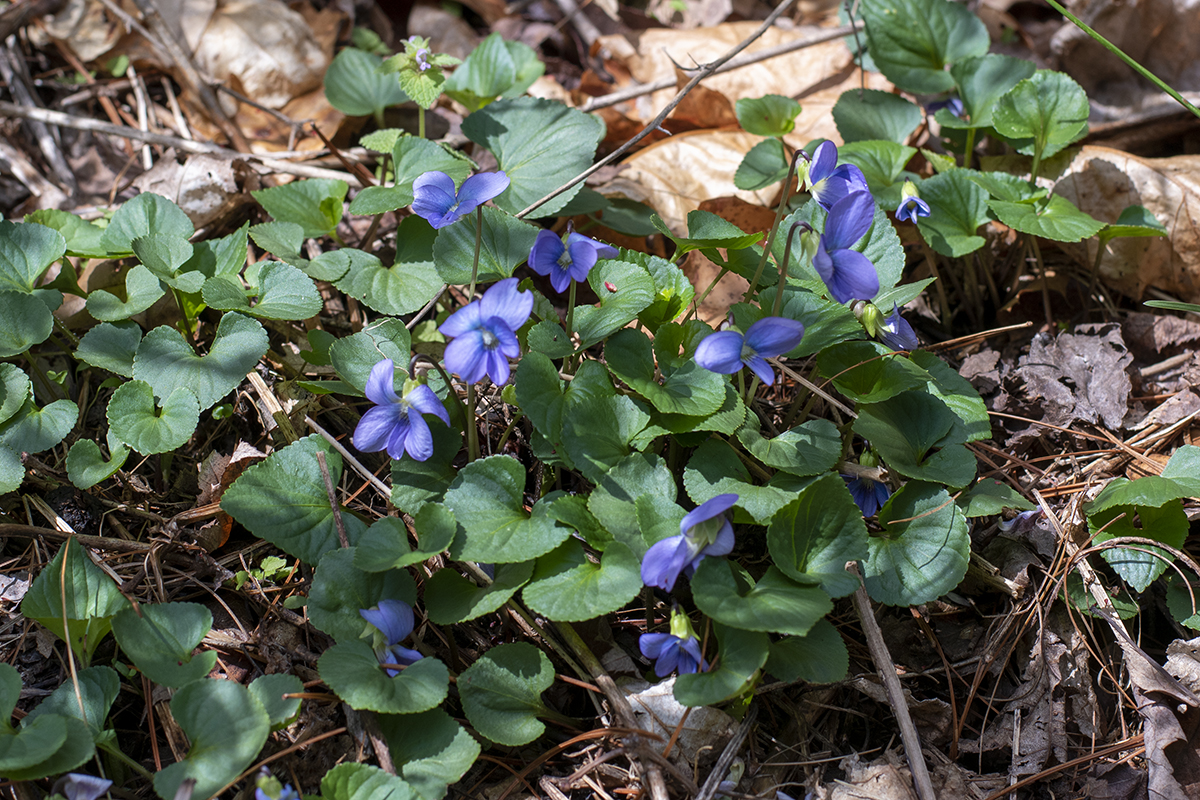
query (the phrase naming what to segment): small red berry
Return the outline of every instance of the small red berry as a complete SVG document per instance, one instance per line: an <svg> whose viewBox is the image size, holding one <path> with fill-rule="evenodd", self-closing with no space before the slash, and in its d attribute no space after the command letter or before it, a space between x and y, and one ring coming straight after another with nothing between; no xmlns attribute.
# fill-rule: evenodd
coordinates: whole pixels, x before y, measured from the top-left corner
<svg viewBox="0 0 1200 800"><path fill-rule="evenodd" d="M605 288L609 291L615 293L618 291L616 286L612 282L605 281L604 284Z"/></svg>

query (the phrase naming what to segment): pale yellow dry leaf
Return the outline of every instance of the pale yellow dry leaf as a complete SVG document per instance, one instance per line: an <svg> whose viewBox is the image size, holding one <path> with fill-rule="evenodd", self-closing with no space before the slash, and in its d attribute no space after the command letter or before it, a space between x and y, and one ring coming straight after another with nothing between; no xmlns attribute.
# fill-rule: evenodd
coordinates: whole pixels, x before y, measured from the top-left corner
<svg viewBox="0 0 1200 800"><path fill-rule="evenodd" d="M1055 186L1055 192L1076 204L1080 209L1105 222L1115 222L1123 209L1131 205L1144 205L1169 230L1168 238L1119 238L1111 240L1100 264L1100 277L1110 286L1135 299L1140 299L1149 285L1187 302L1200 302L1200 156L1182 156L1161 159L1141 158L1105 147L1084 146ZM1089 269L1096 257L1098 241L1094 238L1071 247L1071 253Z"/></svg>

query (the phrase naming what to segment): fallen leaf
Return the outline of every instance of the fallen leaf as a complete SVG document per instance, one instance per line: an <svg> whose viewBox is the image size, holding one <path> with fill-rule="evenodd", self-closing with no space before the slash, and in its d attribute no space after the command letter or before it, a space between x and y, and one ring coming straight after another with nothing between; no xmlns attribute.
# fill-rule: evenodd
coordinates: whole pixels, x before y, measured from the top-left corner
<svg viewBox="0 0 1200 800"><path fill-rule="evenodd" d="M194 226L199 228L225 216L235 207L249 200L239 188L234 161L227 158L205 155L192 155L182 165L171 156L159 159L151 169L136 178L132 185L143 192L152 192L175 202L191 220Z"/></svg>
<svg viewBox="0 0 1200 800"><path fill-rule="evenodd" d="M663 741L669 740L678 728L679 734L676 747L672 751L671 758L689 766L704 752L719 753L732 734L736 723L727 713L711 707L698 707L689 709L676 701L673 692L675 678L651 685L641 680L623 685L639 727L662 737Z"/></svg>
<svg viewBox="0 0 1200 800"><path fill-rule="evenodd" d="M1200 302L1200 162L1200 156L1189 155L1158 159L1142 158L1105 147L1084 146L1055 185L1054 191L1074 203L1083 211L1105 222L1115 222L1123 209L1131 205L1143 205L1168 229L1169 237L1119 238L1111 240L1100 263L1100 277L1110 286L1135 299L1140 299L1148 286L1154 286L1187 302ZM1067 246L1067 251L1089 270L1097 257L1098 239L1092 238L1078 245Z"/></svg>
<svg viewBox="0 0 1200 800"><path fill-rule="evenodd" d="M1019 360L1017 374L1025 383L1025 391L1031 398L1043 401L1044 422L1067 428L1077 420L1092 422L1102 421L1109 430L1119 431L1128 409L1128 399L1132 388L1130 379L1125 370L1132 362L1133 358L1124 345L1118 326L1100 326L1096 333L1061 334L1055 338L1040 334L1031 341L1029 354Z"/></svg>

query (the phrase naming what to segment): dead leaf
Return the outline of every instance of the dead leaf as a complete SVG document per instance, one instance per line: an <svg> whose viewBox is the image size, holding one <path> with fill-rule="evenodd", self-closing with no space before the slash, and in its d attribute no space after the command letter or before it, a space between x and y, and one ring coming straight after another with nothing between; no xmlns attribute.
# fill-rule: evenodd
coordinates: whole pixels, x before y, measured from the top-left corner
<svg viewBox="0 0 1200 800"><path fill-rule="evenodd" d="M696 758L704 752L711 753L714 760L732 733L737 723L727 714L712 707L697 707L689 709L676 701L673 692L675 678L651 685L639 680L622 685L641 729L660 735L665 742L671 737L687 714L680 730L676 748L672 752L671 758L690 768Z"/></svg>
<svg viewBox="0 0 1200 800"><path fill-rule="evenodd" d="M1125 370L1134 360L1122 341L1119 326L1100 326L1096 333L1061 334L1053 339L1041 333L1031 341L1029 354L1019 360L1017 375L1024 380L1026 393L1032 398L1042 400L1045 414L1043 421L1066 428L1077 420L1092 422L1102 421L1109 430L1118 431L1127 413L1131 382Z"/></svg>
<svg viewBox="0 0 1200 800"><path fill-rule="evenodd" d="M1109 285L1135 299L1140 299L1147 286L1154 286L1187 302L1200 302L1200 156L1187 155L1161 159L1141 158L1105 147L1084 146L1053 190L1099 220L1115 222L1122 210L1131 205L1144 205L1168 229L1169 237L1117 238L1110 242L1100 264L1100 276ZM1093 238L1068 248L1079 263L1090 269L1095 260L1099 240Z"/></svg>
<svg viewBox="0 0 1200 800"><path fill-rule="evenodd" d="M45 46L47 38L63 42L85 63L96 59L113 48L126 32L122 22L98 0L68 0L67 4L56 14L43 17L40 25L32 25L28 27L32 44L37 47Z"/></svg>
<svg viewBox="0 0 1200 800"><path fill-rule="evenodd" d="M142 192L151 192L170 199L184 211L197 229L224 217L236 206L247 200L239 187L235 169L235 162L227 158L204 155L192 155L181 165L172 155L159 159L151 170L137 177L132 184Z"/></svg>
<svg viewBox="0 0 1200 800"><path fill-rule="evenodd" d="M1124 338L1131 348L1139 347L1148 352L1156 355L1176 346L1195 343L1200 340L1200 324L1186 318L1167 315L1136 312L1132 312L1126 318L1122 326Z"/></svg>

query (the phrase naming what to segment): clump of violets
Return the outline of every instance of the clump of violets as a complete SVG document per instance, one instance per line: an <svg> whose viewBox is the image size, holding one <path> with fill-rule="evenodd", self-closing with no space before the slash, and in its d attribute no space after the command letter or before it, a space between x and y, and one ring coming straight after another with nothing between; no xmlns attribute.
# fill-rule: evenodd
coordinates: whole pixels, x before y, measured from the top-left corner
<svg viewBox="0 0 1200 800"><path fill-rule="evenodd" d="M641 578L646 585L671 591L682 572L690 577L706 556L723 556L731 552L734 544L733 527L724 514L739 500L736 493L715 496L686 515L680 523L680 535L665 538L647 549L641 567Z"/></svg>
<svg viewBox="0 0 1200 800"><path fill-rule="evenodd" d="M732 374L747 366L765 385L773 385L774 372L765 359L779 356L792 350L800 343L804 333L804 325L797 321L780 317L766 317L750 325L745 334L732 330L719 331L704 338L697 347L695 354L696 363L710 371L722 374Z"/></svg>
<svg viewBox="0 0 1200 800"><path fill-rule="evenodd" d="M81 773L69 773L59 778L54 784L51 791L51 797L61 797L67 800L95 800L105 794L112 785L113 781Z"/></svg>
<svg viewBox="0 0 1200 800"><path fill-rule="evenodd" d="M819 238L817 249L813 257L813 266L826 285L832 297L840 304L852 300L871 300L879 291L879 280L874 265L863 253L850 249L871 227L874 217L874 200L867 191L849 193L832 206L826 220L824 231Z"/></svg>
<svg viewBox="0 0 1200 800"><path fill-rule="evenodd" d="M432 414L449 426L449 418L445 408L434 392L427 385L411 379L406 380L402 396L396 394L393 386L394 364L391 359L384 359L376 364L371 371L365 389L366 396L376 405L362 416L353 434L352 443L360 452L375 452L386 450L392 459L401 459L406 451L416 461L425 461L433 454L433 442L431 431L423 415Z"/></svg>
<svg viewBox="0 0 1200 800"><path fill-rule="evenodd" d="M456 311L440 326L439 331L445 335L454 338L446 347L444 361L446 367L469 383L475 383L487 375L497 387L506 383L512 373L507 359L519 357L520 349L516 332L528 319L532 311L534 300L532 292L519 292L517 278L508 278L493 284L481 298Z"/></svg>
<svg viewBox="0 0 1200 800"><path fill-rule="evenodd" d="M586 280L588 273L600 258L615 258L618 253L616 248L573 231L573 227L569 222L567 232L562 238L548 230L540 230L532 247L528 262L529 267L539 275L548 276L555 291L560 293L566 290L572 280L580 282Z"/></svg>
<svg viewBox="0 0 1200 800"><path fill-rule="evenodd" d="M399 600L386 599L369 609L360 609L359 613L369 624L375 628L373 648L381 664L386 664L406 666L414 663L424 657L418 651L406 648L398 644L411 634L414 626L414 612L409 604Z"/></svg>
<svg viewBox="0 0 1200 800"><path fill-rule="evenodd" d="M868 192L868 185L860 168L851 164L838 165L838 151L834 142L826 141L818 146L807 168L807 176L806 181L810 195L827 211L848 195L858 192Z"/></svg>
<svg viewBox="0 0 1200 800"><path fill-rule="evenodd" d="M639 649L646 658L655 661L654 670L656 675L661 678L675 672L681 675L707 670L707 664L703 658L700 648L700 642L686 616L673 609L670 622L670 633L646 633L639 636Z"/></svg>
<svg viewBox="0 0 1200 800"><path fill-rule="evenodd" d="M456 192L454 181L447 173L432 170L421 175L413 183L414 199L411 206L414 213L428 221L436 230L450 225L473 211L479 206L496 197L508 188L510 180L504 172L480 173L468 177Z"/></svg>
<svg viewBox="0 0 1200 800"><path fill-rule="evenodd" d="M931 216L931 209L927 202L920 198L915 184L911 181L906 181L902 186L901 199L896 211L897 220L916 223L918 218Z"/></svg>

